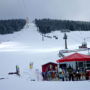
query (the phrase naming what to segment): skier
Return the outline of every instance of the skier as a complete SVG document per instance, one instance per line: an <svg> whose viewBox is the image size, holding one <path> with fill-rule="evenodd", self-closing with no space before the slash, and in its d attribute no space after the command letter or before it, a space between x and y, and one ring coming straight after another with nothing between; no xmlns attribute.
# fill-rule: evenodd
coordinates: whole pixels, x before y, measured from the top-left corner
<svg viewBox="0 0 90 90"><path fill-rule="evenodd" d="M33 62L30 62L29 67L31 69L33 69Z"/></svg>
<svg viewBox="0 0 90 90"><path fill-rule="evenodd" d="M10 72L7 74L11 75L15 74L19 76L20 76L20 70L18 65L16 65L16 71L14 72Z"/></svg>
<svg viewBox="0 0 90 90"><path fill-rule="evenodd" d="M18 65L16 65L16 74L20 76L20 70Z"/></svg>

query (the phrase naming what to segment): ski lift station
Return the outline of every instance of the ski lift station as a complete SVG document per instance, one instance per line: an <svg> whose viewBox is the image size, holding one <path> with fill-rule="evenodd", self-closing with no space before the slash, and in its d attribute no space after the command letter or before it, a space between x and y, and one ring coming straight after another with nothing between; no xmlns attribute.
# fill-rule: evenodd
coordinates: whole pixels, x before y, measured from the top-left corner
<svg viewBox="0 0 90 90"><path fill-rule="evenodd" d="M58 60L57 59L57 63L59 63L61 67L62 66L63 68L67 68L70 64L72 68L76 69L80 68L79 69L83 71L84 70L90 70L90 56L88 55L86 55L78 53L73 53L75 54L72 54L63 58L62 58Z"/></svg>

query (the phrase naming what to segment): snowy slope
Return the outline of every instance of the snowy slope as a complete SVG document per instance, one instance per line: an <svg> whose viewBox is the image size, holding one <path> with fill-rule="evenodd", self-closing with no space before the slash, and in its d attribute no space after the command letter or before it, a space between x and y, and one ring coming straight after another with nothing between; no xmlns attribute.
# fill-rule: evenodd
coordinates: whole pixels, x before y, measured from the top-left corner
<svg viewBox="0 0 90 90"><path fill-rule="evenodd" d="M13 50L14 48L16 49L17 47L20 51L20 47L23 51L23 49L25 50L29 48L31 50L35 50L34 53L38 50L38 52L42 52L57 51L61 49L64 49L64 42L63 38L64 34L58 31L50 33L51 34L47 34L47 35L52 37L52 39L45 37L43 42L42 40L42 37L40 33L37 32L37 27L34 25L36 24L30 23L27 25L26 25L24 29L18 32L13 33L15 34L4 35L0 35L0 41L1 43L0 48L4 47L5 45L8 46L9 51L12 46ZM90 36L90 31L86 32L82 31L83 32L77 31L75 32L71 32L67 33L68 37L68 49L77 48L78 48L78 47L84 40L84 38L86 38L86 42L87 40L89 47L90 45L90 39L89 34ZM53 38L53 35L55 35L60 39L57 39ZM3 45L2 43L3 41ZM10 48L9 46L10 44Z"/></svg>
<svg viewBox="0 0 90 90"><path fill-rule="evenodd" d="M2 80L0 80L0 90L31 90L29 89L34 90L39 89L37 90L47 89L49 90L50 88L53 90L57 89L58 90L62 89L63 90L69 89L70 90L84 90L85 88L88 90L90 89L89 84L90 86L90 82L88 81L70 82L34 82L30 82L31 79L34 79L38 81L38 77L40 81L42 80L41 73L41 68L42 64L44 64L48 62L56 62L57 59L59 59L58 54L59 50L65 49L64 48L64 46L63 33L56 31L46 35L53 37L53 35L59 36L57 37L60 39L51 38L53 39L48 38L44 38L44 41L42 41L42 36L37 32L37 28L34 23L29 23L29 24L25 26L22 30L13 34L5 35L0 35L0 72L0 78L6 78ZM89 37L90 33L90 32L80 32L76 31L78 32L71 32L67 33L68 37L68 47L69 49L78 48L78 46L82 43L83 39ZM21 77L19 77L15 75L11 76L8 75L9 72L14 72L15 70L15 66L18 65L19 65L20 69ZM32 62L34 63L33 68L31 71L29 68L29 63ZM88 43L88 46L90 46L90 40L88 39L86 39Z"/></svg>
<svg viewBox="0 0 90 90"><path fill-rule="evenodd" d="M42 37L40 33L37 32L37 28L34 23L30 23L26 25L23 30L22 30L18 32L13 33L15 34L1 35L0 36L0 42L1 40L0 49L0 55L1 59L0 60L2 63L0 66L0 72L3 67L3 72L4 70L8 72L9 71L12 70L10 71L14 70L15 67L13 67L17 64L19 64L21 67L21 69L25 68L28 69L28 66L30 62L34 62L34 67L35 69L39 69L41 72L41 65L48 62L53 61L51 62L56 62L57 59L59 59L58 54L59 50L65 49L64 48L64 43L63 36L64 34L58 31L50 33L51 34L47 34L47 35L52 37L52 39L45 37L43 42L42 40ZM68 37L68 49L77 49L79 45L83 42L83 39L89 37L90 33L90 31L86 32L82 32L76 31L78 32L71 32L67 33ZM88 46L90 46L90 40L89 38L85 40L88 42ZM53 35L55 35L59 38L57 39L53 38ZM8 69L8 71L6 70ZM7 62L9 63L6 63Z"/></svg>

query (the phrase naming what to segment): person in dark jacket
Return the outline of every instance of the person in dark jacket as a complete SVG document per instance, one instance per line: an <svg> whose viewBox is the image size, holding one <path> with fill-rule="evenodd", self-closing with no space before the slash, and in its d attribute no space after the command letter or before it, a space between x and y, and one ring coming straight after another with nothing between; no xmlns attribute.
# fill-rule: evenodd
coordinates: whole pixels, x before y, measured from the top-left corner
<svg viewBox="0 0 90 90"><path fill-rule="evenodd" d="M70 65L67 70L68 70L69 76L69 81L72 81L70 80L74 81L73 69Z"/></svg>

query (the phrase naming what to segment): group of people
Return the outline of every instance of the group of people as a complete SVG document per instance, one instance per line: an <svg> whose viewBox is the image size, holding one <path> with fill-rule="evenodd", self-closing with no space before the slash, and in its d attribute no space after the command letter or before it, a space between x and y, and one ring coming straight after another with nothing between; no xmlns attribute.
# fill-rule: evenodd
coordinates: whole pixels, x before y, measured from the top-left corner
<svg viewBox="0 0 90 90"><path fill-rule="evenodd" d="M68 81L72 81L85 80L89 80L89 74L86 72L81 72L79 69L75 70L70 66L66 68L59 68L59 70L56 66L53 70L53 68L49 68L46 72L42 72L43 80L57 80Z"/></svg>
<svg viewBox="0 0 90 90"><path fill-rule="evenodd" d="M59 68L56 66L54 67L50 65L49 68L48 66L46 72L42 72L43 81L44 80L48 80L46 81L55 80L68 81L74 81L85 80L89 80L90 78L90 72L84 71L81 72L79 68L75 69L77 70L74 69L70 66L66 68L61 67L63 68ZM18 65L16 65L16 71L15 72L11 72L7 73L10 74L8 75L15 74L19 76L20 76L20 69ZM30 69L32 69L32 65L30 65Z"/></svg>

